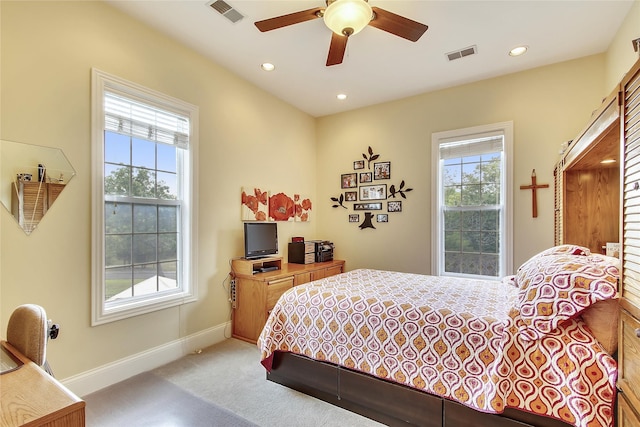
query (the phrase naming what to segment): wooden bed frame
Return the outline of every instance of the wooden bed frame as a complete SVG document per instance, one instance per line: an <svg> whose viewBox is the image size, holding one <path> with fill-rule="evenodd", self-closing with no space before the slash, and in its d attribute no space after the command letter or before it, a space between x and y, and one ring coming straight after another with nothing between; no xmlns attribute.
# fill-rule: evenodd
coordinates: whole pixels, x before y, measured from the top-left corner
<svg viewBox="0 0 640 427"><path fill-rule="evenodd" d="M570 425L557 420L509 408L501 415L483 413L446 399L329 363L317 361L293 353L275 352L271 372L267 373L267 379L390 426L461 427L569 427Z"/></svg>

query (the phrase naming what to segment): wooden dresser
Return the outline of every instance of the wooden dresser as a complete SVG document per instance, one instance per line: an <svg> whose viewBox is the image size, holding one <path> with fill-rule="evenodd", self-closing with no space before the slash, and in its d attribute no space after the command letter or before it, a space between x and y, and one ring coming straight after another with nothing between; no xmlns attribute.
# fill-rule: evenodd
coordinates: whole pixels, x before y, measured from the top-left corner
<svg viewBox="0 0 640 427"><path fill-rule="evenodd" d="M232 300L233 314L232 319L233 337L249 342L256 343L269 315L279 298L286 290L299 285L343 272L345 260L337 260L308 264L282 263L282 259L277 257L254 260L236 259L232 261L232 268L235 281L232 285ZM260 272L261 268L276 267L276 271Z"/></svg>
<svg viewBox="0 0 640 427"><path fill-rule="evenodd" d="M3 340L1 349L15 361L16 366L13 370L0 374L0 427L24 426L53 427L80 427L85 425L85 403L33 362L20 353L16 348Z"/></svg>

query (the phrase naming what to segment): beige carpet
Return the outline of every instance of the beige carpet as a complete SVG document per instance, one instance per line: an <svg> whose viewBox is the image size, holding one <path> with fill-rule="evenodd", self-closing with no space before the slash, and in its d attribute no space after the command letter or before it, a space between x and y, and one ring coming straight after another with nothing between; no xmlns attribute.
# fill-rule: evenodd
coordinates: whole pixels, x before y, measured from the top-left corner
<svg viewBox="0 0 640 427"><path fill-rule="evenodd" d="M175 411L166 404L161 410L168 412L165 419L174 421L155 425L190 426L242 425L246 422L262 426L336 426L380 426L381 424L266 380L265 370L259 362L259 352L256 346L239 340L229 339L224 342L205 349L201 353L190 355L147 373L159 380L165 380L176 386L182 391L196 399L189 414L190 419L186 420L186 411ZM118 424L104 424L105 420L114 419L113 413L109 416L109 407L113 412L118 407L110 404L109 399L115 399L118 394L106 393L107 388L85 397L87 404L87 427L100 427ZM145 391L144 383L138 391L132 392L136 382L134 377L125 384L130 394L138 396L147 395L149 401L157 400L151 390ZM219 415L207 415L205 411L213 411L220 408L220 417L231 411L239 419L218 423L214 418ZM140 423L128 422L129 426L154 425L141 423L140 415L132 414ZM126 417L125 409L119 408L118 417ZM139 376L141 380L149 381L147 374ZM145 405L145 398L135 404ZM180 423L180 417L185 417L184 422ZM196 414L198 410L205 415Z"/></svg>

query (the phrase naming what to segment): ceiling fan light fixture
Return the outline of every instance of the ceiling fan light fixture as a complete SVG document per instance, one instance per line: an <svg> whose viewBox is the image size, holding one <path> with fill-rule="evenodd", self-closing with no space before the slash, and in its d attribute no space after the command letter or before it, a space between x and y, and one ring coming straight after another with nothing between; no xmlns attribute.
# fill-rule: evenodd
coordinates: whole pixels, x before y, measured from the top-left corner
<svg viewBox="0 0 640 427"><path fill-rule="evenodd" d="M323 18L326 26L338 35L347 36L356 34L369 24L373 16L373 12L371 7L366 0L336 0L329 3L324 13Z"/></svg>

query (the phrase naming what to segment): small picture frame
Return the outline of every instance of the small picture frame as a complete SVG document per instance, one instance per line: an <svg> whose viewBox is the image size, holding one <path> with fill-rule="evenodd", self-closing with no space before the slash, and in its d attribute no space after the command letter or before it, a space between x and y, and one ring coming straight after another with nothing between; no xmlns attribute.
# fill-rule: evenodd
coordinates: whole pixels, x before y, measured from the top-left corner
<svg viewBox="0 0 640 427"><path fill-rule="evenodd" d="M372 172L361 172L359 175L359 180L360 184L373 182L372 181Z"/></svg>
<svg viewBox="0 0 640 427"><path fill-rule="evenodd" d="M392 212L401 212L402 210L402 201L388 201L387 204L387 211L391 213Z"/></svg>
<svg viewBox="0 0 640 427"><path fill-rule="evenodd" d="M363 169L365 168L365 164L364 160L353 161L353 169L356 170Z"/></svg>
<svg viewBox="0 0 640 427"><path fill-rule="evenodd" d="M357 201L357 191L346 191L345 194L345 201Z"/></svg>
<svg viewBox="0 0 640 427"><path fill-rule="evenodd" d="M377 185L372 185L360 186L359 190L360 192L359 198L361 201L372 200L383 200L387 198L387 184L379 184Z"/></svg>
<svg viewBox="0 0 640 427"><path fill-rule="evenodd" d="M358 211L367 210L381 210L382 208L382 203L355 203L354 206L354 210Z"/></svg>
<svg viewBox="0 0 640 427"><path fill-rule="evenodd" d="M349 222L351 223L355 223L359 222L359 214L349 214Z"/></svg>
<svg viewBox="0 0 640 427"><path fill-rule="evenodd" d="M357 188L357 173L350 173L346 174L342 174L341 177L341 187L342 189L349 188Z"/></svg>
<svg viewBox="0 0 640 427"><path fill-rule="evenodd" d="M388 222L388 214L377 214L376 217L377 222L380 223L384 223Z"/></svg>
<svg viewBox="0 0 640 427"><path fill-rule="evenodd" d="M374 179L377 180L389 179L391 178L390 169L390 162L377 162L379 163L374 163Z"/></svg>

